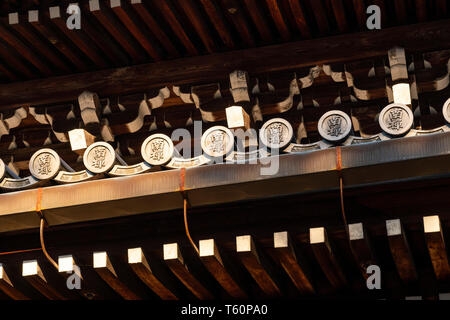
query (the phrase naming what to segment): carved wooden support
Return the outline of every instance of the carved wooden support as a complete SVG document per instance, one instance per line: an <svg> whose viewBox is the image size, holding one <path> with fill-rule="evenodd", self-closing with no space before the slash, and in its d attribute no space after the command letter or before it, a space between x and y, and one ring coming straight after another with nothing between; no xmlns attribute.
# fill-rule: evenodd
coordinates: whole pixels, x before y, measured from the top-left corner
<svg viewBox="0 0 450 320"><path fill-rule="evenodd" d="M310 268L305 258L300 253L297 247L292 240L291 235L287 232L278 232L273 234L274 242L274 252L281 265L286 272L293 283L299 291L304 294L311 294L316 293L312 282L312 278L310 272Z"/></svg>
<svg viewBox="0 0 450 320"><path fill-rule="evenodd" d="M342 270L342 268L336 257L336 254L329 239L325 228L322 227L318 228L310 228L310 243L312 247L313 252L322 270L332 286L336 289L344 288L347 284L347 280Z"/></svg>
<svg viewBox="0 0 450 320"><path fill-rule="evenodd" d="M99 126L100 120L100 116L102 111L102 107L98 95L95 93L84 91L78 98L78 102L80 109L81 117L86 128L89 130L92 128L95 129Z"/></svg>
<svg viewBox="0 0 450 320"><path fill-rule="evenodd" d="M214 83L210 84L193 86L191 90L191 96L197 108L201 111L202 120L211 122L222 121L226 119L225 108L235 104L233 97L228 95L224 95L220 83Z"/></svg>
<svg viewBox="0 0 450 320"><path fill-rule="evenodd" d="M257 107L262 115L268 115L281 113L289 111L293 106L293 96L300 94L300 89L296 73L292 72L288 73L276 73L272 74L266 78L261 78L256 79L256 83L252 90L253 95L256 99L256 106L252 108L255 113L255 107Z"/></svg>
<svg viewBox="0 0 450 320"><path fill-rule="evenodd" d="M8 135L10 132L10 130L19 127L23 120L27 117L28 113L26 109L22 107L6 113L0 113L0 138L4 135Z"/></svg>
<svg viewBox="0 0 450 320"><path fill-rule="evenodd" d="M401 223L400 219L394 219L392 220L387 220L386 223L387 234L389 243L390 250L398 272L400 277L404 283L409 283L415 281L418 279L415 265L410 249L406 234Z"/></svg>
<svg viewBox="0 0 450 320"><path fill-rule="evenodd" d="M248 85L249 79L248 73L240 70L236 70L229 75L230 83L230 89L233 99L235 103L246 102L250 102L250 94Z"/></svg>
<svg viewBox="0 0 450 320"><path fill-rule="evenodd" d="M442 228L439 216L435 215L436 216L429 216L423 217L424 228L425 238L428 250L435 274L437 279L441 281L446 281L450 280L450 268L447 251Z"/></svg>
<svg viewBox="0 0 450 320"><path fill-rule="evenodd" d="M151 114L151 109L147 101L149 101L142 95L138 94L134 95L111 98L107 99L108 102L103 113L108 120L108 123L114 135L118 135L137 132L143 127L145 117ZM112 105L116 106L117 112L111 111Z"/></svg>

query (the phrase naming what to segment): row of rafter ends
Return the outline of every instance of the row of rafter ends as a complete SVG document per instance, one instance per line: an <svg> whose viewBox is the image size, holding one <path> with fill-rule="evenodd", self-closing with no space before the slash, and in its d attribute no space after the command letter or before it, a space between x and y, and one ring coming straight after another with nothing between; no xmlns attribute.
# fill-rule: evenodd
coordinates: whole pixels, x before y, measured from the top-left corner
<svg viewBox="0 0 450 320"><path fill-rule="evenodd" d="M274 269L274 259L297 289L299 297L318 295L315 279L311 275L309 262L303 255L291 232L273 232L272 260L252 235L237 236L234 253L258 286L264 296L274 298L283 297L285 288ZM163 300L177 300L183 298L172 279L178 279L192 295L201 300L208 300L218 298L217 293L195 270L184 258L181 247L178 243L169 243L162 246L162 257L168 268L176 278L171 278L152 268L153 262L140 247L128 249L128 263L133 271L144 284ZM106 251L93 252L93 265L79 267L75 255L58 256L58 272L67 280L67 284L81 282L80 287L89 287L89 283L84 283L83 268L90 267L121 297L128 300L138 300L144 298L128 286L126 282L120 278ZM230 298L243 299L251 297L248 286L229 264L229 258L221 254L223 248L213 239L199 240L199 252L197 257ZM349 279L333 244L324 227L309 229L309 243L319 266L332 287L337 290L343 289L349 286ZM400 278L405 285L418 281L419 277L406 234L399 218L385 221L390 251ZM370 237L363 223L356 223L347 225L349 245L356 262L369 288L371 274L378 272L382 278L383 270L371 245ZM448 281L450 277L450 267L446 250L445 240L439 216L423 216L424 237L437 281ZM22 263L22 276L48 299L68 299L63 293L54 288L43 272L37 260L27 260ZM16 288L8 276L8 266L0 263L0 289L10 297L17 300L30 299L27 295ZM83 296L89 298L101 295L91 285L91 292L83 291ZM440 299L448 299L448 294L441 294ZM421 299L415 296L406 299ZM374 280L373 285L377 286Z"/></svg>
<svg viewBox="0 0 450 320"><path fill-rule="evenodd" d="M48 12L51 18L61 18L61 6L52 6L48 8ZM28 22L39 22L39 10L28 10ZM8 14L8 20L9 24L16 24L20 23L19 18L19 12L12 12ZM101 9L99 0L89 0L89 7L90 11L97 11ZM110 8L121 7L121 0L110 0ZM76 13L80 13L74 9L72 10L68 7L67 13L71 14ZM140 0L130 0L131 4L138 4L143 2ZM77 3L73 3L74 5Z"/></svg>

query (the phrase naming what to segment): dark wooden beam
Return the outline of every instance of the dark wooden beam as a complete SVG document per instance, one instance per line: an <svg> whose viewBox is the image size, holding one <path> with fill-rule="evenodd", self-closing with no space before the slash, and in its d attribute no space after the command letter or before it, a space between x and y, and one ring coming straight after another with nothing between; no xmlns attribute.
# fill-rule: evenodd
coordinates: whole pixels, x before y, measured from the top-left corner
<svg viewBox="0 0 450 320"><path fill-rule="evenodd" d="M139 20L130 9L127 4L123 1L118 0L116 1L110 1L110 5L112 10L119 19L144 49L150 57L157 61L161 60L161 55L156 44L152 39L139 24Z"/></svg>
<svg viewBox="0 0 450 320"><path fill-rule="evenodd" d="M342 0L333 0L331 2L333 10L338 26L339 30L342 32L347 32L349 27L348 26L347 19L345 13L344 5Z"/></svg>
<svg viewBox="0 0 450 320"><path fill-rule="evenodd" d="M439 216L435 215L436 216L429 216L423 217L424 228L425 238L428 250L433 267L436 277L440 281L450 281L450 268L446 246L442 228Z"/></svg>
<svg viewBox="0 0 450 320"><path fill-rule="evenodd" d="M356 15L359 28L360 29L364 29L366 26L366 21L367 17L366 12L366 7L364 3L364 1L358 0L353 0L353 4L354 10Z"/></svg>
<svg viewBox="0 0 450 320"><path fill-rule="evenodd" d="M278 4L278 1L274 0L266 0L267 5L269 9L271 15L274 21L279 33L284 41L288 41L291 37L291 34L288 26L286 23L285 19L282 14L280 8Z"/></svg>
<svg viewBox="0 0 450 320"><path fill-rule="evenodd" d="M44 61L28 46L24 43L12 33L0 22L0 38L6 43L17 51L22 56L40 71L43 75L48 76L52 75L53 73L46 61Z"/></svg>
<svg viewBox="0 0 450 320"><path fill-rule="evenodd" d="M213 239L206 240L201 240L199 243L200 258L205 266L217 281L225 290L231 297L239 299L244 299L248 298L246 293L237 282L235 278L227 269L224 264L223 259L219 252L217 245Z"/></svg>
<svg viewBox="0 0 450 320"><path fill-rule="evenodd" d="M367 279L368 275L367 271L367 267L371 265L376 265L378 264L375 257L374 252L372 248L370 239L365 228L362 223L357 223L348 225L350 244L351 250L354 257L360 269L363 278Z"/></svg>
<svg viewBox="0 0 450 320"><path fill-rule="evenodd" d="M381 28L385 28L388 26L387 12L386 5L384 0L373 0L373 4L374 4L380 7L381 11L381 21L382 23ZM392 21L391 23L389 25L392 25Z"/></svg>
<svg viewBox="0 0 450 320"><path fill-rule="evenodd" d="M166 263L170 269L174 274L198 299L203 300L210 300L214 298L214 297L208 289L190 272L185 263L177 242L170 244L165 244L163 247L164 255L164 259Z"/></svg>
<svg viewBox="0 0 450 320"><path fill-rule="evenodd" d="M142 63L145 59L145 54L142 49L136 41L129 35L127 31L122 25L123 24L117 22L117 20L112 13L110 8L102 2L95 0L88 2L84 3L86 9L89 9L90 12L98 21L109 33L126 51L133 60L138 63Z"/></svg>
<svg viewBox="0 0 450 320"><path fill-rule="evenodd" d="M186 15L201 39L206 48L209 53L214 53L216 45L203 18L200 14L200 12L197 4L191 0L182 0L178 2L184 11Z"/></svg>
<svg viewBox="0 0 450 320"><path fill-rule="evenodd" d="M447 4L446 0L436 0L436 13L440 18L444 18L447 17Z"/></svg>
<svg viewBox="0 0 450 320"><path fill-rule="evenodd" d="M405 0L394 0L395 9L396 15L396 20L401 23L406 23L408 15L407 16L407 12Z"/></svg>
<svg viewBox="0 0 450 320"><path fill-rule="evenodd" d="M439 284L432 269L424 269L426 270L421 270L419 274L419 286L421 291L421 295L423 300L439 300Z"/></svg>
<svg viewBox="0 0 450 320"><path fill-rule="evenodd" d="M309 40L259 48L215 54L203 57L193 57L129 67L86 73L0 85L0 110L30 104L40 104L74 100L85 90L96 92L101 96L132 93L173 84L186 84L198 82L216 81L224 78L232 71L239 69L248 71L252 75L256 75L326 63L332 63L372 58L386 55L388 50L395 46L402 46L409 53L448 49L450 45L447 41L450 37L450 19L417 25L415 31L410 33L411 27L407 26L313 40Z"/></svg>
<svg viewBox="0 0 450 320"><path fill-rule="evenodd" d="M224 18L219 9L214 1L208 0L200 0L211 22L214 26L219 35L226 47L231 48L235 47L234 41L232 37L228 27L225 22Z"/></svg>
<svg viewBox="0 0 450 320"><path fill-rule="evenodd" d="M416 6L416 13L417 19L419 22L423 22L427 20L427 2L429 1L423 0L415 0Z"/></svg>
<svg viewBox="0 0 450 320"><path fill-rule="evenodd" d="M4 265L0 263L0 290L2 291L13 300L30 300L30 298L28 297L16 288L14 286L8 276Z"/></svg>
<svg viewBox="0 0 450 320"><path fill-rule="evenodd" d="M126 52L102 26L95 17L91 15L88 8L81 6L82 14L82 29L95 43L101 50L102 54L109 58L113 65L115 66L130 65L130 59L127 55Z"/></svg>
<svg viewBox="0 0 450 320"><path fill-rule="evenodd" d="M233 24L237 32L240 36L244 43L249 47L254 47L256 43L252 32L245 16L241 7L240 3L235 0L221 0L225 11L229 19Z"/></svg>
<svg viewBox="0 0 450 320"><path fill-rule="evenodd" d="M50 20L57 28L62 33L74 44L92 61L100 68L106 68L109 62L100 54L95 42L90 39L84 32L83 29L79 30L72 30L68 29L64 15L65 13L63 8L59 6L56 6L49 8L48 16Z"/></svg>
<svg viewBox="0 0 450 320"><path fill-rule="evenodd" d="M18 53L8 46L2 42L0 42L0 57L3 62L10 68L14 68L14 74L21 74L33 79L37 77L36 72L27 65L23 59L19 59Z"/></svg>
<svg viewBox="0 0 450 320"><path fill-rule="evenodd" d="M155 0L154 4L160 11L160 12L164 17L169 24L173 31L182 43L190 55L195 55L199 54L199 52L195 45L192 41L190 36L186 33L186 29L185 29L177 18L176 14L173 7L169 3L164 0Z"/></svg>
<svg viewBox="0 0 450 320"><path fill-rule="evenodd" d="M157 22L153 16L142 2L142 0L132 0L131 5L136 13L160 42L164 48L171 56L175 57L179 57L180 55L178 51L164 31Z"/></svg>
<svg viewBox="0 0 450 320"><path fill-rule="evenodd" d="M312 278L305 257L301 255L297 247L288 232L278 232L274 234L274 249L275 255L283 268L286 272L300 293L307 294L311 294L316 293L312 283Z"/></svg>
<svg viewBox="0 0 450 320"><path fill-rule="evenodd" d="M4 74L8 79L12 81L16 81L19 80L19 76L14 72L7 67L6 65L2 64L0 64L0 72Z"/></svg>
<svg viewBox="0 0 450 320"><path fill-rule="evenodd" d="M73 49L75 48L72 45L69 40L53 31L49 26L49 21L47 16L43 15L42 16L38 16L36 20L31 19L28 16L28 21L31 26L46 39L62 54L79 70L83 72L87 71L88 68L84 61L78 56L78 51Z"/></svg>
<svg viewBox="0 0 450 320"><path fill-rule="evenodd" d="M236 237L236 250L239 257L244 266L266 296L274 298L282 295L279 280L275 277L273 267L262 253L260 249L257 248L253 238L249 235Z"/></svg>
<svg viewBox="0 0 450 320"><path fill-rule="evenodd" d="M70 290L70 292L77 296L71 299L75 299L79 296L92 300L103 300L108 299L108 294L105 294L105 290L102 290L98 283L104 281L95 275L95 280L90 276L96 272L89 266L83 263L76 257L72 255L62 255L58 257L58 268L59 274L64 280L66 284L70 283L75 286L76 280L72 278L75 274L80 282L80 288ZM80 268L81 263L84 267Z"/></svg>
<svg viewBox="0 0 450 320"><path fill-rule="evenodd" d="M311 31L305 16L304 10L301 5L299 0L288 0L290 8L295 19L295 22L302 36L303 37L307 39L311 38Z"/></svg>
<svg viewBox="0 0 450 320"><path fill-rule="evenodd" d="M71 68L67 64L67 63L60 58L53 50L51 50L49 45L40 39L40 38L30 25L24 21L20 21L15 24L10 24L11 28L12 28L26 40L30 43L32 43L34 48L43 56L47 57L56 67L66 72L71 72Z"/></svg>
<svg viewBox="0 0 450 320"><path fill-rule="evenodd" d="M329 239L326 230L322 227L317 228L310 228L310 242L312 249L317 261L326 277L334 289L341 289L347 285L347 280L343 272L342 267L338 261L336 257L336 253Z"/></svg>
<svg viewBox="0 0 450 320"><path fill-rule="evenodd" d="M93 255L93 266L95 270L102 279L117 293L126 300L141 300L141 298L121 281L120 281L108 256L107 252L95 252Z"/></svg>
<svg viewBox="0 0 450 320"><path fill-rule="evenodd" d="M49 300L69 300L52 286L48 283L37 260L32 260L23 262L22 273L23 277L38 291Z"/></svg>
<svg viewBox="0 0 450 320"><path fill-rule="evenodd" d="M407 238L402 225L400 219L394 219L392 220L387 220L386 223L387 234L391 253L399 275L403 282L407 284L417 280L417 273L414 261L412 256Z"/></svg>
<svg viewBox="0 0 450 320"><path fill-rule="evenodd" d="M176 294L176 290L172 284L166 279L162 279L155 274L150 267L149 263L142 249L143 248L134 248L132 249L128 249L128 262L132 269L141 280L154 292L163 300L178 300L179 298Z"/></svg>
<svg viewBox="0 0 450 320"><path fill-rule="evenodd" d="M325 34L329 32L329 24L325 9L323 5L322 0L308 0L310 5L312 8L318 28L321 35Z"/></svg>
<svg viewBox="0 0 450 320"><path fill-rule="evenodd" d="M244 2L253 21L263 41L268 41L266 42L272 41L272 35L268 24L263 15L261 11L260 1L254 0L244 0Z"/></svg>

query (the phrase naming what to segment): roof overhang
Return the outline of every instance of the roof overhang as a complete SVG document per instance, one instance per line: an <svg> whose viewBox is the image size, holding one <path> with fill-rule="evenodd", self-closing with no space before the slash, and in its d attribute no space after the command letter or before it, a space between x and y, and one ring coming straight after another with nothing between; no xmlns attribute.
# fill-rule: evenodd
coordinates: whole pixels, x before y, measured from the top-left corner
<svg viewBox="0 0 450 320"><path fill-rule="evenodd" d="M275 175L261 176L261 169L268 166L261 164L217 164L181 170L160 171L135 176L103 179L69 185L60 185L5 194L0 195L0 232L16 231L38 227L40 218L36 210L39 202L49 226L91 221L147 213L170 211L183 208L183 193L187 196L191 206L196 207L301 194L337 189L339 185L339 177L341 173L346 188L405 180L421 179L449 175L450 145L450 133L440 133L364 144L347 146L297 154L286 154L279 156L279 170ZM338 170L339 149L342 170Z"/></svg>

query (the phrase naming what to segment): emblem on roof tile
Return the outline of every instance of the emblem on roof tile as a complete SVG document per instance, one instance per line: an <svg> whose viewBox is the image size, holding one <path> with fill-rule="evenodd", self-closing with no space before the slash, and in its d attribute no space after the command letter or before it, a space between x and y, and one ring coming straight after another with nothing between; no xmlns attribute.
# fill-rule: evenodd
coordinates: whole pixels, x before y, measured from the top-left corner
<svg viewBox="0 0 450 320"><path fill-rule="evenodd" d="M221 126L215 126L205 131L205 132L202 136L201 141L201 145L203 150L205 154L211 157L217 158L225 156L230 153L233 149L234 145L234 136L232 132L228 128Z"/></svg>
<svg viewBox="0 0 450 320"><path fill-rule="evenodd" d="M266 122L262 127L260 131L260 141L267 147L271 149L283 149L288 146L291 142L293 138L293 129L289 122L283 119L279 118L275 118Z"/></svg>
<svg viewBox="0 0 450 320"><path fill-rule="evenodd" d="M347 138L351 131L352 125L350 117L346 113L337 110L333 110L326 113L319 119L318 126L318 130L321 137L328 141L333 142L339 142Z"/></svg>
<svg viewBox="0 0 450 320"><path fill-rule="evenodd" d="M165 165L172 159L174 152L174 146L172 140L167 136L163 134L154 134L147 138L143 143L141 149L141 153L144 160L149 164L153 166Z"/></svg>
<svg viewBox="0 0 450 320"><path fill-rule="evenodd" d="M42 149L33 154L30 160L29 165L29 169L31 174L36 178L40 180L49 180L54 178L58 173L60 169L61 165L61 160L58 154L54 150L50 149Z"/></svg>
<svg viewBox="0 0 450 320"><path fill-rule="evenodd" d="M411 110L407 105L394 103L387 106L380 112L379 119L379 124L383 131L392 136L401 136L409 132L413 124L414 119L413 114Z"/></svg>
<svg viewBox="0 0 450 320"><path fill-rule="evenodd" d="M97 142L88 147L85 152L83 157L83 161L85 166L90 172L98 174L107 172L111 170L116 161L115 152L112 146L105 142Z"/></svg>

